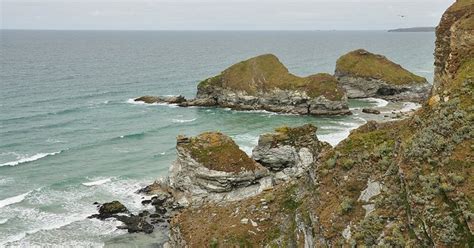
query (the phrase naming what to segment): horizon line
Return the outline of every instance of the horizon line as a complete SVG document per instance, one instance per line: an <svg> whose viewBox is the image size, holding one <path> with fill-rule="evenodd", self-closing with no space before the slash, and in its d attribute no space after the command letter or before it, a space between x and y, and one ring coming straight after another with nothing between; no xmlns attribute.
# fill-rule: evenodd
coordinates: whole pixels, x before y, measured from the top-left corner
<svg viewBox="0 0 474 248"><path fill-rule="evenodd" d="M26 29L20 28L0 28L0 30L5 31L158 31L187 32L202 32L207 31L207 32L211 31L222 32L232 32L239 31L244 32L267 31L291 31L295 32L304 31L306 32L311 31L386 31L393 30L392 28L388 29L254 29L256 30L250 29L30 29L24 28ZM400 28L393 28L396 29L402 29Z"/></svg>

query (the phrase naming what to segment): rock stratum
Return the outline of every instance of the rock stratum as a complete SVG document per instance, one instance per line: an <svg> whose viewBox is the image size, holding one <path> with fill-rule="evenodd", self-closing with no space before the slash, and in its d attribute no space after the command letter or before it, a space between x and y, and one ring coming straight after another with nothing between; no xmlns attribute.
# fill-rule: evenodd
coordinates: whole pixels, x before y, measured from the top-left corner
<svg viewBox="0 0 474 248"><path fill-rule="evenodd" d="M338 80L346 90L349 98L363 98L372 97L395 101L414 101L419 102L427 99L431 86L425 78L416 75L408 71L399 65L391 61L384 56L371 53L363 49L358 49L342 56L337 60L335 74Z"/></svg>
<svg viewBox="0 0 474 248"><path fill-rule="evenodd" d="M265 54L238 63L230 67L217 76L204 80L197 85L197 98L188 100L181 96L175 97L160 97L146 96L135 99L135 101L142 101L146 103L159 103L163 102L177 104L182 107L195 106L231 108L237 110L264 110L273 112L309 115L333 115L350 114L347 103L346 91L339 84L335 77L324 72L306 77L299 77L291 74L275 55Z"/></svg>
<svg viewBox="0 0 474 248"><path fill-rule="evenodd" d="M299 164L305 164L303 173L250 197L235 201L203 203L196 207L184 209L171 220L170 244L174 247L344 247L352 246L413 247L474 247L474 158L473 154L474 140L474 45L474 4L472 0L458 0L444 14L436 32L435 71L434 88L420 110L407 119L384 123L370 122L351 132L348 138L333 148L320 148L307 167L305 162L312 150L311 142L303 142L302 136L282 135L287 131L281 130L272 135L261 137L252 155L256 161L274 175L288 168L297 168ZM300 142L307 145L299 149Z"/></svg>

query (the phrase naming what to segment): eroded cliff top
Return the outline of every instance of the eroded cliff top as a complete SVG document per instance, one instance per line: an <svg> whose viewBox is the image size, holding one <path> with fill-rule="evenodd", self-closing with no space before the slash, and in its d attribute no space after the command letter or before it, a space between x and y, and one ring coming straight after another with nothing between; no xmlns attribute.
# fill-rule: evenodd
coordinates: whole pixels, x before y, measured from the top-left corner
<svg viewBox="0 0 474 248"><path fill-rule="evenodd" d="M268 92L275 89L288 90L297 90L305 93L309 96L314 98L322 95L331 100L340 100L344 95L344 89L339 86L336 78L328 74L322 73L313 75L306 77L299 77L292 74L287 69L274 54L264 54L235 64L222 72L221 74L203 81L198 85L198 89L209 88L221 88L238 91L243 91L250 95L255 95L262 92Z"/></svg>
<svg viewBox="0 0 474 248"><path fill-rule="evenodd" d="M427 83L426 79L416 75L408 71L398 64L391 61L384 56L371 53L363 49L357 49L359 50L352 51L342 56L337 60L336 67L336 76L347 76L369 78L384 80L387 83L396 85L415 84L420 84Z"/></svg>
<svg viewBox="0 0 474 248"><path fill-rule="evenodd" d="M178 136L178 146L179 146L185 149L189 152L193 159L200 163L208 169L213 170L227 172L232 172L253 171L259 168L257 163L250 158L246 153L239 149L238 145L229 137L219 132L206 132L194 137L189 138L182 136Z"/></svg>

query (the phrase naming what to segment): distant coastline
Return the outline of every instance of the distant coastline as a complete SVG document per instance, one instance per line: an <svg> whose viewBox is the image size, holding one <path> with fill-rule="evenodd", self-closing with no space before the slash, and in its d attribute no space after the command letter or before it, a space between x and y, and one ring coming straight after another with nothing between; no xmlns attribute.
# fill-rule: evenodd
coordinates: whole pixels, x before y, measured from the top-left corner
<svg viewBox="0 0 474 248"><path fill-rule="evenodd" d="M435 31L435 27L413 27L411 28L401 28L388 30L388 32L433 32Z"/></svg>

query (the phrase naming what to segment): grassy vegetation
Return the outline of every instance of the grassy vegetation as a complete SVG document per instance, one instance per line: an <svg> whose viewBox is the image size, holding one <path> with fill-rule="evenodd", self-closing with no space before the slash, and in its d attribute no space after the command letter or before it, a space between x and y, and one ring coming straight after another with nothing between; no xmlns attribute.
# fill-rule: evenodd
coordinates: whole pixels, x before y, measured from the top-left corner
<svg viewBox="0 0 474 248"><path fill-rule="evenodd" d="M251 95L255 95L261 92L266 92L277 89L286 90L298 90L304 92L311 97L325 96L328 100L340 100L344 95L344 90L338 84L337 79L328 74L324 73L317 74L306 77L299 77L289 73L288 69L283 65L275 55L269 54L264 54L238 63L225 70L219 75L205 80L198 84L198 88L215 87L223 87L227 89L231 89L237 91L243 91Z"/></svg>
<svg viewBox="0 0 474 248"><path fill-rule="evenodd" d="M191 152L191 156L196 160L204 165L208 169L220 171L231 172L252 171L257 168L257 164L252 159L248 157L246 153L239 149L238 145L229 137L217 132L205 132L196 137L191 138L189 143L182 145Z"/></svg>
<svg viewBox="0 0 474 248"><path fill-rule="evenodd" d="M368 52L362 49L360 49L347 53L349 54L344 55L337 60L336 67L336 72L343 74L350 74L359 77L379 79L391 84L399 85L410 84L415 84L426 83L426 79L416 75L408 71L397 64L387 59L386 57Z"/></svg>

